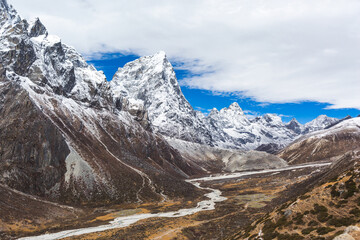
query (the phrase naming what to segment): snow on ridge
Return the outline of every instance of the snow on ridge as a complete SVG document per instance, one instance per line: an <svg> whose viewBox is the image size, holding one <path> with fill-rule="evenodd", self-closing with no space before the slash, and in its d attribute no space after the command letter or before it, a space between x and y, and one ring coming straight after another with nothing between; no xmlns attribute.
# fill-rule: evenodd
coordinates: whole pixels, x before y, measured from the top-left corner
<svg viewBox="0 0 360 240"><path fill-rule="evenodd" d="M87 64L83 57L73 48L62 43L59 37L48 34L45 28L37 18L30 25L25 23L11 7L6 7L10 15L6 15L0 32L7 32L1 35L0 47L4 52L15 47L7 38L7 34L13 34L9 29L16 26L20 29L16 36L34 50L35 60L29 67L28 78L36 84L44 84L55 92L89 107L94 105L112 109L119 99L122 105L126 102L129 106L124 110L135 112L147 112L151 128L154 132L184 140L225 148L254 149L264 144L275 143L281 146L285 146L300 135L283 123L279 116L272 114L266 114L261 117L249 120L237 102L233 102L228 108L224 108L219 111L214 108L207 117L194 110L183 94L179 85L173 68L163 50L151 56L146 56L125 64L124 68L119 68L111 82L107 82L103 73L97 70L92 66ZM308 132L324 128L329 123L334 123L326 118L320 116L313 124L309 124ZM6 1L2 0L2 6L7 6Z"/></svg>
<svg viewBox="0 0 360 240"><path fill-rule="evenodd" d="M360 134L360 117L356 117L354 118L348 119L341 122L335 125L328 129L317 131L304 136L305 139L305 137L316 138L322 138L326 136L332 135L343 131L349 131Z"/></svg>

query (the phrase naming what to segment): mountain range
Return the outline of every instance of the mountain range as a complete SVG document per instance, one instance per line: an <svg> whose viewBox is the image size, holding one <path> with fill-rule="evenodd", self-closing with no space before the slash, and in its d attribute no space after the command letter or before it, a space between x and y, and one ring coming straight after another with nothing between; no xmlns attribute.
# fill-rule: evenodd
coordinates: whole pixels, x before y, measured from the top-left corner
<svg viewBox="0 0 360 240"><path fill-rule="evenodd" d="M346 153L356 150L359 139L359 118L336 119L322 115L302 126L295 118L286 124L277 114L268 114L250 119L236 102L220 110L214 108L207 116L195 110L183 95L173 67L164 52L142 57L118 69L112 80L108 81L103 73L90 64L73 48L63 43L59 37L50 35L39 19L29 22L19 16L15 9L4 0L0 0L0 192L0 201L11 202L9 196L16 196L20 204L48 204L53 217L76 214L61 205L95 207L100 207L111 204L125 204L193 198L202 196L205 191L184 180L207 174L286 167L288 165L328 160L336 161ZM13 213L10 206L5 210ZM59 207L61 211L52 210ZM33 214L28 212L16 214Z"/></svg>
<svg viewBox="0 0 360 240"><path fill-rule="evenodd" d="M170 186L164 186L163 178L172 178L174 184L189 176L206 171L192 161L186 161L180 153L186 151L173 148L168 142L172 139L176 139L211 147L215 149L227 149L236 153L237 150L252 150L272 143L277 151L303 134L324 128L329 125L336 123L337 119L321 116L304 126L293 120L286 125L278 115L269 114L249 120L238 104L234 103L219 111L214 108L208 116L194 110L182 93L173 68L163 51L151 56L142 57L118 69L112 81L108 82L103 73L88 65L82 56L73 48L61 42L60 38L49 34L39 18L30 23L20 17L14 9L2 0L1 5L0 45L1 105L0 112L2 116L1 127L1 182L18 190L58 200L64 198L86 199L90 201L97 197L94 193L110 199L137 200L148 197L161 198L161 192L187 191L191 186L183 185L175 190Z"/></svg>

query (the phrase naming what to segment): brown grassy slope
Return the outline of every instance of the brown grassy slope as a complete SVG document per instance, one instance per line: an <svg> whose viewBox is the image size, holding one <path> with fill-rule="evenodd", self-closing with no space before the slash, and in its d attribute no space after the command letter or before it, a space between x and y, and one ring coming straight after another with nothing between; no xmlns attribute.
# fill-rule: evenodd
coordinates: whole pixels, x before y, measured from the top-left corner
<svg viewBox="0 0 360 240"><path fill-rule="evenodd" d="M272 239L316 239L323 240L332 239L337 235L343 233L346 227L357 224L360 220L360 195L359 191L360 185L360 161L359 154L355 154L345 156L325 172L318 180L314 187L306 193L282 205L273 211L269 213L236 234L230 239L259 239L258 235L261 231L263 240Z"/></svg>

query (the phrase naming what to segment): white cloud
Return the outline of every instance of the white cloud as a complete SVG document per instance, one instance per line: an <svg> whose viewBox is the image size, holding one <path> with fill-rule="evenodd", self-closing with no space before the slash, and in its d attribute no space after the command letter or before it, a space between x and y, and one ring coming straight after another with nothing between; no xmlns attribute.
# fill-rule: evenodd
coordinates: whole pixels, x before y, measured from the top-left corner
<svg viewBox="0 0 360 240"><path fill-rule="evenodd" d="M127 51L142 55L164 50L173 61L185 62L183 67L204 75L185 80L185 84L197 88L223 92L239 92L258 101L273 103L295 102L307 100L332 103L332 108L360 108L360 1L356 0L341 1L337 0L266 0L229 0L225 1L207 0L155 0L151 1L145 0L68 0L56 1L34 0L8 0L26 18L40 17L51 33L61 36L64 42L74 46L85 55L104 52Z"/></svg>

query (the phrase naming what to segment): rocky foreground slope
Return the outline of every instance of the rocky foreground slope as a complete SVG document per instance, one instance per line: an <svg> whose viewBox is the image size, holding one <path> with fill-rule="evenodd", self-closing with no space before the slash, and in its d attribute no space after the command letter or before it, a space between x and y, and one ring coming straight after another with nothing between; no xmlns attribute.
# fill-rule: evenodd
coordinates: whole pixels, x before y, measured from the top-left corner
<svg viewBox="0 0 360 240"><path fill-rule="evenodd" d="M360 159L360 117L345 120L327 129L306 135L283 150L279 155L292 164L319 161L333 161L329 168L319 171L313 176L289 190L289 194L293 198L262 217L229 239L320 239L324 240L331 239L358 239L360 235L359 223L360 219L360 177L359 173L360 169L359 163Z"/></svg>

